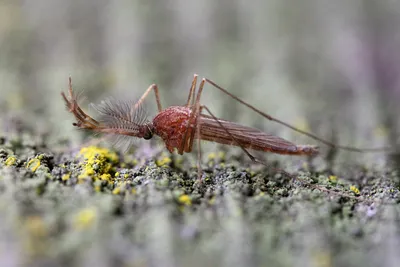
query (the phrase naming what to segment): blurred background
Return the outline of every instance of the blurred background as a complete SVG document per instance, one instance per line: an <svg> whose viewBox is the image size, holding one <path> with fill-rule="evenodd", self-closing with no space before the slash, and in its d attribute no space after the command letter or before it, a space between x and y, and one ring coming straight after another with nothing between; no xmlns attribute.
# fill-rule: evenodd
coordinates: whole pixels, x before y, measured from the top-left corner
<svg viewBox="0 0 400 267"><path fill-rule="evenodd" d="M73 116L66 111L59 92L68 90L68 77L71 75L75 91L83 93L82 108L108 97L136 99L153 83L158 83L163 107L185 104L194 73L210 79L261 110L284 121L338 143L364 147L375 147L398 144L400 81L400 0L253 0L178 0L148 1L72 0L0 0L0 146L9 135L27 131L34 132L26 139L41 136L47 142L58 142L68 137L78 145L84 135L72 126ZM17 155L19 167L0 169L0 266L18 266L23 261L26 248L50 251L63 260L80 255L87 266L107 266L108 261L117 266L175 266L173 256L179 255L182 265L215 266L220 262L225 266L253 266L267 264L277 266L398 266L399 254L395 248L399 247L398 206L390 205L381 209L380 202L355 204L341 196L305 193L292 185L265 178L265 188L262 172L256 180L244 173L245 164L236 178L234 171L217 170L221 177L192 209L185 209L173 199L183 196L167 188L159 190L161 172L154 172L154 179L137 186L137 199L110 194L92 194L83 187L64 185L71 176L63 166L53 166L52 176L43 170L31 175L25 168L23 158ZM201 100L219 117L243 123L286 138L299 144L314 144L318 143L261 117L207 84ZM391 172L358 174L360 168L355 168L346 176L367 184L369 175L383 181L366 189L381 196L396 195L398 191L384 180ZM368 166L387 162L381 154L358 155L353 153L342 153L338 160L345 162L350 159ZM172 172L171 184L181 190L186 171L195 172L186 167L181 173ZM151 93L146 101L150 120L156 113L155 96ZM72 226L75 216L93 228L74 231ZM141 170L130 170L130 174L141 183ZM29 151L36 152L38 142L33 141ZM270 196L268 188L283 187ZM58 266L49 262L32 266ZM297 158L300 167L307 159ZM2 148L0 158L8 156ZM30 238L25 245L24 233L20 229ZM248 196L251 187L255 195ZM199 199L194 189L194 200ZM72 162L72 157L62 160Z"/></svg>
<svg viewBox="0 0 400 267"><path fill-rule="evenodd" d="M338 143L373 147L397 142L399 85L400 53L400 2L388 0L377 1L357 0L346 1L314 0L292 1L268 0L248 2L244 0L200 1L109 1L105 0L69 1L56 0L22 1L0 0L0 111L2 117L17 117L36 128L49 130L57 137L80 135L71 125L72 117L64 109L60 92L67 90L68 77L72 76L75 90L84 92L87 98L82 107L91 102L97 103L108 96L134 99L139 97L150 84L158 83L163 106L180 105L185 102L194 72L212 80L262 110L283 120L332 140L336 131ZM201 101L210 107L217 116L254 126L301 143L316 143L282 127L265 120L208 85ZM154 96L150 95L147 104L151 118L156 114Z"/></svg>

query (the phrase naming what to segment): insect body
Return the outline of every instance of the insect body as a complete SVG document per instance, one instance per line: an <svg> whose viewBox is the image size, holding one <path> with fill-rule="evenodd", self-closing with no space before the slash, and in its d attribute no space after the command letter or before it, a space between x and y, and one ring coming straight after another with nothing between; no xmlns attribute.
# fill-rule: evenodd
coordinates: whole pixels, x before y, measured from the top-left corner
<svg viewBox="0 0 400 267"><path fill-rule="evenodd" d="M112 101L104 102L95 108L101 113L101 120L95 120L84 112L79 106L77 101L77 97L73 91L70 78L69 95L68 99L63 92L62 95L70 112L74 115L77 121L74 125L80 128L91 130L96 132L137 137L146 139L150 139L155 134L161 137L165 143L168 151L172 153L176 149L179 154L188 153L192 151L194 140L202 140L237 146L248 149L291 155L314 155L318 153L317 147L309 145L296 145L288 141L276 136L267 134L255 128L244 126L240 124L220 119L207 115L201 113L201 110L207 107L199 105L199 97L204 84L204 81L199 90L196 103L191 104L194 94L195 86L192 86L188 101L185 106L172 106L162 110L159 104L159 112L154 118L152 122L146 121L140 114L141 103L151 89L155 90L157 103L159 103L158 92L156 85L151 85L138 103L133 103L117 101ZM196 75L192 84L196 84Z"/></svg>
<svg viewBox="0 0 400 267"><path fill-rule="evenodd" d="M188 153L192 151L194 141L198 141L198 164L199 178L201 173L201 166L200 161L201 157L200 142L202 140L240 147L247 156L254 162L266 165L263 161L257 160L248 150L255 150L290 155L318 155L318 147L311 145L296 145L291 142L279 137L265 133L258 129L217 118L207 106L200 104L201 95L206 82L257 113L267 119L276 122L305 135L333 148L357 152L373 152L386 151L391 148L370 148L362 149L349 146L338 145L323 139L311 133L306 132L273 117L263 112L235 96L209 79L203 78L200 83L196 97L197 75L194 75L186 104L181 106L173 106L163 109L161 104L157 85L152 83L137 102L107 100L94 107L100 114L100 118L97 120L86 114L79 106L77 97L72 88L71 77L69 83L68 97L62 92L63 98L69 111L74 115L76 122L72 124L77 127L95 132L109 134L120 137L129 138L128 142L133 137L149 139L156 135L162 138L169 152L176 150L178 154ZM142 103L152 90L154 91L158 110L157 114L152 121L148 121L142 107ZM293 176L283 170L279 171L293 178ZM206 111L208 115L202 112Z"/></svg>

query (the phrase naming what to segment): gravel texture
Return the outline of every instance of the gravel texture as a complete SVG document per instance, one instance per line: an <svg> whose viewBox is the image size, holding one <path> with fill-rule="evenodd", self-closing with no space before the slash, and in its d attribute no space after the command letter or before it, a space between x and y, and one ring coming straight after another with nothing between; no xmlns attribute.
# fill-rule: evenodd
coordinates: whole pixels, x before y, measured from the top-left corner
<svg viewBox="0 0 400 267"><path fill-rule="evenodd" d="M148 266L395 266L400 259L397 250L399 243L399 192L396 186L397 171L386 168L368 168L364 166L348 165L333 173L316 161L299 160L304 163L291 166L281 163L270 164L296 172L298 179L294 180L269 168L253 164L238 153L225 152L203 153L203 181L198 183L195 155L179 156L169 154L159 145L145 143L122 154L106 144L83 143L75 147L66 140L59 140L23 128L5 131L1 138L0 153L0 266Z"/></svg>

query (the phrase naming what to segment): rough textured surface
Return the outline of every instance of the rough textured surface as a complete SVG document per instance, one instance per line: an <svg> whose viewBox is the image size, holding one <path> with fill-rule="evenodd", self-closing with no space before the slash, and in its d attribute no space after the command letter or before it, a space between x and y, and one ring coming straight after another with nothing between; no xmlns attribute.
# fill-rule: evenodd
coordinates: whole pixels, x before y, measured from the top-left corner
<svg viewBox="0 0 400 267"><path fill-rule="evenodd" d="M172 156L160 145L143 141L127 154L115 153L102 143L85 144L78 139L83 136L71 126L72 118L65 108L59 93L68 89L68 76L72 77L76 92L88 98L80 104L91 115L93 110L86 105L112 97L135 101L153 82L159 86L162 107L185 104L194 72L212 80L240 98L269 114L336 143L365 147L399 144L400 128L400 56L400 1L391 0L231 1L204 0L200 1L121 1L99 0L73 1L58 0L20 1L0 0L0 266L108 266L397 266L399 261L399 212L398 197L400 156L394 168L383 154L326 153L310 162L305 158L277 157L261 154L271 164L298 175L303 180L293 180L250 162L240 151L203 148L205 181L201 186L196 182L196 155ZM318 144L279 125L265 120L211 86L206 84L201 100L216 116L261 129L299 144ZM156 116L155 98L152 92L145 101L150 117Z"/></svg>
<svg viewBox="0 0 400 267"><path fill-rule="evenodd" d="M307 164L285 167L298 173L299 180L293 180L269 169L255 165L235 154L221 152L204 155L204 182L199 185L193 155L181 157L172 156L163 149L155 150L159 146L146 144L123 155L105 146L84 144L75 148L58 140L22 129L7 131L1 139L0 152L0 252L1 266L14 266L21 264L28 266L250 266L393 266L400 260L397 251L399 244L399 192L395 185L397 172L382 168L376 170L358 166L343 167L338 175L331 175L317 166Z"/></svg>

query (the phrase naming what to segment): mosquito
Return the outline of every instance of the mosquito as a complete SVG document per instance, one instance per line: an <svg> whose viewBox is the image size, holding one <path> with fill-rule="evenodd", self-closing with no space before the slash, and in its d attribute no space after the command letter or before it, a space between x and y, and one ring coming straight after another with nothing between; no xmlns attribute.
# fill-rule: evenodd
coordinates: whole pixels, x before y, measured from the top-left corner
<svg viewBox="0 0 400 267"><path fill-rule="evenodd" d="M333 148L357 152L374 152L389 149L387 148L372 148L362 149L354 147L338 145L323 139L311 133L302 130L269 115L249 104L207 78L202 78L196 94L198 75L195 74L190 87L188 98L184 106L173 106L163 109L160 100L158 86L154 84L150 85L137 102L119 101L104 101L95 107L101 116L98 121L84 112L78 104L78 97L72 89L72 81L69 77L69 84L68 97L62 92L62 96L70 113L74 115L76 122L72 124L79 128L101 133L127 137L135 137L149 140L155 135L159 136L164 142L168 151L172 153L176 150L178 154L190 153L193 148L194 141L197 140L198 150L198 158L197 165L199 181L201 178L201 153L200 144L201 140L240 147L247 156L254 162L267 166L267 164L252 155L248 150L253 150L288 155L301 155L314 156L319 153L318 147L313 145L297 145L285 139L264 132L260 130L216 117L207 106L200 103L204 85L207 83L269 120L276 122ZM148 121L143 113L142 104L152 90L155 95L158 112L152 121ZM293 175L283 170L276 169L291 178L295 178ZM202 114L205 110L209 114Z"/></svg>

